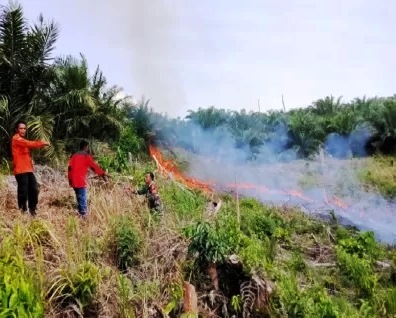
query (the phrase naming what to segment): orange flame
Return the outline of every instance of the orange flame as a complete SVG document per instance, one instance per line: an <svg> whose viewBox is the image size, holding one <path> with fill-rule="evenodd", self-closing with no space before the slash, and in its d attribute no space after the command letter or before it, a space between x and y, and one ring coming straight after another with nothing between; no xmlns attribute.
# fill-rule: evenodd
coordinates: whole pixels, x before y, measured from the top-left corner
<svg viewBox="0 0 396 318"><path fill-rule="evenodd" d="M171 176L176 180L182 183L192 189L200 190L207 194L212 193L212 187L210 184L187 177L182 174L176 165L176 164L169 160L164 159L161 152L157 148L150 144L149 149L150 154L156 162L159 169Z"/></svg>
<svg viewBox="0 0 396 318"><path fill-rule="evenodd" d="M160 171L172 176L174 179L192 189L200 190L204 193L208 195L212 193L215 186L214 181L213 183L198 180L184 176L175 163L170 160L164 159L160 150L151 144L149 146L149 151L151 156L155 161ZM262 193L266 193L268 192L285 194L302 199L308 202L313 202L313 200L307 197L301 192L297 190L275 190L267 188L268 187L247 183L229 183L224 185L225 188L239 190L254 190ZM348 207L346 203L336 196L329 200L325 192L324 197L325 203L329 205L332 204L344 209Z"/></svg>
<svg viewBox="0 0 396 318"><path fill-rule="evenodd" d="M331 203L339 207L344 209L348 208L348 205L341 199L335 196L332 196L334 197L330 200L330 204Z"/></svg>

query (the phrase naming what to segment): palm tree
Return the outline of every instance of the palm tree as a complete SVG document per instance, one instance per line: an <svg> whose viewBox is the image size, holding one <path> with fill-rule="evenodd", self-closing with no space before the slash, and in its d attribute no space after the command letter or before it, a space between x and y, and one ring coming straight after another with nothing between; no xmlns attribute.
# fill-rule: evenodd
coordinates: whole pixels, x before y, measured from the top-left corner
<svg viewBox="0 0 396 318"><path fill-rule="evenodd" d="M324 137L324 133L322 128L320 124L311 112L303 110L298 110L293 113L290 117L289 126L289 138L291 139L293 147L299 157L306 157L313 154L317 151L319 146L323 141Z"/></svg>
<svg viewBox="0 0 396 318"><path fill-rule="evenodd" d="M204 129L210 129L218 127L226 123L227 113L224 109L217 109L213 106L206 109L200 108L196 111L188 110L189 114L186 118L198 124Z"/></svg>
<svg viewBox="0 0 396 318"><path fill-rule="evenodd" d="M311 109L314 114L321 115L330 115L335 113L340 109L342 105L341 101L342 97L338 97L336 100L334 96L328 96L323 99L319 99L313 102L309 109Z"/></svg>
<svg viewBox="0 0 396 318"><path fill-rule="evenodd" d="M16 121L22 118L26 118L42 107L41 98L41 94L49 84L52 78L53 73L49 64L52 60L51 56L54 46L59 34L59 29L57 24L53 21L45 22L41 14L37 22L30 28L23 16L23 11L21 6L10 2L8 6L1 7L0 18L0 95L7 100L6 107L3 100L3 106L0 111L1 127L9 134L2 134L1 142L2 146L0 153L4 154L8 152L9 144L9 136Z"/></svg>
<svg viewBox="0 0 396 318"><path fill-rule="evenodd" d="M64 58L59 58L55 61L54 66L55 77L46 93L47 98L42 116L49 113L53 116L53 135L55 139L65 141L67 146L71 146L75 141L83 138L91 140L112 141L117 140L120 136L126 116L126 107L131 106L128 103L128 97L118 98L120 90L117 86L107 88L107 81L98 66L92 78L90 78L87 61L82 54L79 61L71 56Z"/></svg>

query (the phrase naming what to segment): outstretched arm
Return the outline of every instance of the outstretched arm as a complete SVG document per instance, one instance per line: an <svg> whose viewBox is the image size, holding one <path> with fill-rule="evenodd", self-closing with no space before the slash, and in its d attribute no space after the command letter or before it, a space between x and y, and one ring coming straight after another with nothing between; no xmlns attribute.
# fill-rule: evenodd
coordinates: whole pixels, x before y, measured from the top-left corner
<svg viewBox="0 0 396 318"><path fill-rule="evenodd" d="M147 193L148 192L148 188L147 186L143 186L143 187L139 189L134 191L135 194L142 195Z"/></svg>
<svg viewBox="0 0 396 318"><path fill-rule="evenodd" d="M90 154L87 158L89 167L98 175L101 176L105 174L105 173L93 159L91 155Z"/></svg>
<svg viewBox="0 0 396 318"><path fill-rule="evenodd" d="M31 149L41 148L45 146L49 145L49 143L44 141L30 141L23 138L19 136L19 137L13 139L13 143L17 145L17 146L26 147L30 148Z"/></svg>

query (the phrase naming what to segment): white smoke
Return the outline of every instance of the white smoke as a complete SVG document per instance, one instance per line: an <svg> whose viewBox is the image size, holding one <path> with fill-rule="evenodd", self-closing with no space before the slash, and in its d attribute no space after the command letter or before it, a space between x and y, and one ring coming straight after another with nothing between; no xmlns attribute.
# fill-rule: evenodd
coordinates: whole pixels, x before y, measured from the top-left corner
<svg viewBox="0 0 396 318"><path fill-rule="evenodd" d="M298 160L295 150L290 149L285 152L280 151L285 145L286 135L282 138L281 134L287 134L282 130L276 130L278 138L268 141L261 147L255 161L249 160L251 150L247 147L235 148L235 139L227 129L205 130L194 124L189 124L176 129L180 145L192 152L188 155L189 165L188 174L198 180L214 182L220 190L230 189L235 190L235 183L239 184L238 192L243 195L255 197L265 203L297 205L306 212L326 216L332 211L340 218L343 223L356 226L361 229L374 231L378 239L393 244L396 240L396 204L385 199L377 192L367 191L359 180L358 173L364 169L365 159L336 159L322 151L317 157L311 160ZM325 146L335 149L337 153L348 153L350 145L344 140L352 140L354 149L357 153L362 154L367 136L364 130L359 128L348 137L344 138L329 138Z"/></svg>
<svg viewBox="0 0 396 318"><path fill-rule="evenodd" d="M151 107L156 111L174 116L179 113L178 108L185 103L184 91L180 74L181 68L179 64L180 58L178 51L178 43L174 31L178 28L179 12L180 6L175 6L165 0L117 0L113 2L105 1L82 0L79 6L83 5L90 13L90 19L102 27L97 31L104 40L104 45L124 52L122 57L125 61L125 68L129 69L130 80L133 84L133 95L138 99L143 95L149 97ZM114 55L114 59L119 58Z"/></svg>

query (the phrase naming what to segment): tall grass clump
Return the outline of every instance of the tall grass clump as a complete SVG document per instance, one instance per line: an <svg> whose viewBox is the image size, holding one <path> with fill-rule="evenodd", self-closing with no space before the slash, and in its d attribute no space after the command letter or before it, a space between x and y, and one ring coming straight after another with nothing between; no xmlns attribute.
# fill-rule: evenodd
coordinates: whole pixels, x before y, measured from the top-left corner
<svg viewBox="0 0 396 318"><path fill-rule="evenodd" d="M34 276L34 272L28 267L23 258L22 249L18 248L16 242L8 237L1 242L0 255L0 317L31 317L38 318L44 316L44 307L38 283Z"/></svg>
<svg viewBox="0 0 396 318"><path fill-rule="evenodd" d="M363 297L371 297L375 292L378 279L376 274L374 271L374 263L382 252L379 245L375 240L373 232L362 232L355 236L339 237L336 248L336 255L340 271L351 284L356 287L359 295Z"/></svg>
<svg viewBox="0 0 396 318"><path fill-rule="evenodd" d="M77 305L79 309L83 312L87 305L91 304L96 298L101 277L99 267L89 261L85 261L78 264L69 264L69 265L57 270L52 280L52 284L48 291L49 302L54 302L64 308L70 305Z"/></svg>
<svg viewBox="0 0 396 318"><path fill-rule="evenodd" d="M173 212L178 219L182 222L196 220L200 219L203 213L207 199L201 193L186 189L183 188L177 184L173 183L167 183L162 187L161 192L161 197L164 204L165 213L169 212Z"/></svg>
<svg viewBox="0 0 396 318"><path fill-rule="evenodd" d="M110 249L112 250L115 257L117 267L121 270L126 270L127 268L137 264L139 259L138 257L142 247L142 239L141 234L138 229L136 225L136 221L133 216L123 215L116 218L113 223L111 243Z"/></svg>
<svg viewBox="0 0 396 318"><path fill-rule="evenodd" d="M369 159L365 168L359 175L360 179L369 187L373 187L377 189L380 193L386 197L391 199L396 197L396 161L395 157L375 157Z"/></svg>

